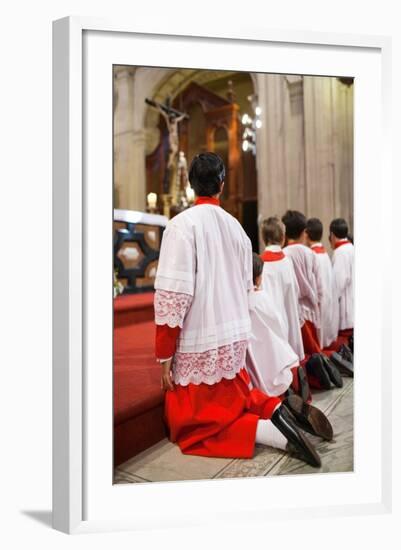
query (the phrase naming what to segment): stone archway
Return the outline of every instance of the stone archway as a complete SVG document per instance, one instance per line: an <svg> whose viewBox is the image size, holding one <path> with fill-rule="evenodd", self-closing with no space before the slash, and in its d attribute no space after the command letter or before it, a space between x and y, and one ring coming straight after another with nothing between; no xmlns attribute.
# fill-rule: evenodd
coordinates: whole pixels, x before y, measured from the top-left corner
<svg viewBox="0 0 401 550"><path fill-rule="evenodd" d="M159 114L145 103L146 97L162 102L169 96L173 99L191 82L195 82L201 85L221 77L229 77L233 72L198 69L178 69L116 66L114 72L114 173L115 207L136 210L144 210L146 206L146 188L145 161L146 155L152 152L159 142L160 137L158 127ZM257 82L255 76L250 74L255 91Z"/></svg>

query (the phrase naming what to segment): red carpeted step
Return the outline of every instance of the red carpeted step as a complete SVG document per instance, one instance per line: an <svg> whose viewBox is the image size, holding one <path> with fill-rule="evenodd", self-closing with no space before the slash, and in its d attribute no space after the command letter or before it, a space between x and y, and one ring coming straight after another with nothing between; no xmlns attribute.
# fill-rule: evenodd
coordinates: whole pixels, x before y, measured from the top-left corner
<svg viewBox="0 0 401 550"><path fill-rule="evenodd" d="M157 405L163 401L163 393L160 387L160 367L156 362L154 354L155 326L153 321L130 325L126 327L122 327L114 329L114 422L119 423L133 416Z"/></svg>
<svg viewBox="0 0 401 550"><path fill-rule="evenodd" d="M166 431L164 423L164 395L160 386L160 367L156 362L154 354L155 328L153 317L153 292L147 294L122 296L115 300L114 317L115 321L114 336L114 457L115 465L119 464L158 442L166 436Z"/></svg>
<svg viewBox="0 0 401 550"><path fill-rule="evenodd" d="M114 326L117 327L125 326L145 321L153 321L154 317L154 310L153 306L154 294L153 292L148 292L141 294L126 294L118 296L114 299Z"/></svg>

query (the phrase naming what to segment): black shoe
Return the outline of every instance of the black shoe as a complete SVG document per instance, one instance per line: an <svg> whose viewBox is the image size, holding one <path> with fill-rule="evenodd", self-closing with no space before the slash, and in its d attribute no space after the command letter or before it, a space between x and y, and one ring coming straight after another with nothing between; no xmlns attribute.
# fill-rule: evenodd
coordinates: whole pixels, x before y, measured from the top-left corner
<svg viewBox="0 0 401 550"><path fill-rule="evenodd" d="M309 398L310 396L310 389L309 385L305 371L300 365L297 370L298 373L299 387L300 396L305 403Z"/></svg>
<svg viewBox="0 0 401 550"><path fill-rule="evenodd" d="M282 433L289 443L289 447L294 449L297 455L299 455L300 459L314 467L321 467L321 460L315 449L306 437L297 426L294 420L290 415L288 411L284 406L280 406L272 415L271 420L274 426Z"/></svg>
<svg viewBox="0 0 401 550"><path fill-rule="evenodd" d="M328 419L322 411L312 405L306 403L298 396L294 394L285 399L283 403L289 410L292 414L298 426L307 432L322 438L328 441L332 440L333 436L333 429Z"/></svg>
<svg viewBox="0 0 401 550"><path fill-rule="evenodd" d="M290 387L284 392L284 397L287 398L291 395L295 395L295 394L294 390Z"/></svg>
<svg viewBox="0 0 401 550"><path fill-rule="evenodd" d="M344 359L353 364L353 354L348 346L344 344L339 348L338 353Z"/></svg>
<svg viewBox="0 0 401 550"><path fill-rule="evenodd" d="M335 386L339 388L343 386L343 381L339 370L337 366L332 362L330 360L328 357L322 354L321 356L323 360L325 367L331 381Z"/></svg>
<svg viewBox="0 0 401 550"><path fill-rule="evenodd" d="M354 351L354 339L353 335L351 335L348 340L348 345L353 355Z"/></svg>
<svg viewBox="0 0 401 550"><path fill-rule="evenodd" d="M352 363L351 363L342 357L339 353L335 352L331 355L331 361L339 368L340 372L348 376L353 378L354 374L354 371Z"/></svg>
<svg viewBox="0 0 401 550"><path fill-rule="evenodd" d="M313 377L319 381L321 388L327 390L331 389L331 384L329 375L325 367L324 362L320 354L314 353L310 358L305 365L307 374Z"/></svg>

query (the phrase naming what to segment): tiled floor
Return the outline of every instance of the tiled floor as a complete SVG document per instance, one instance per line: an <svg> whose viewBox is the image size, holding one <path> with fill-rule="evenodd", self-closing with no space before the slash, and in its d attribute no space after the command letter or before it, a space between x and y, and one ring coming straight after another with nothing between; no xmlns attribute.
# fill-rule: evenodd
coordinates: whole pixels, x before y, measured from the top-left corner
<svg viewBox="0 0 401 550"><path fill-rule="evenodd" d="M326 442L312 436L307 435L315 445L323 461L320 469L313 468L281 451L269 447L257 446L253 459L217 459L183 455L177 446L165 439L152 447L116 468L114 478L114 483L134 483L162 481L249 477L275 475L327 472L345 472L353 470L353 380L345 377L343 388L313 394L313 403L326 413L333 425L334 437L331 442Z"/></svg>

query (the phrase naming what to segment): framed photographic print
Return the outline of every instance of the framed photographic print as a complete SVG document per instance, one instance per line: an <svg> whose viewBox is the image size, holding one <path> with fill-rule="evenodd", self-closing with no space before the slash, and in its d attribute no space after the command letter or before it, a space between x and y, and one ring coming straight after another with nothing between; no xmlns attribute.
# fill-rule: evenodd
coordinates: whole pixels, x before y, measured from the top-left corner
<svg viewBox="0 0 401 550"><path fill-rule="evenodd" d="M171 31L167 34L124 24L85 18L67 18L54 22L53 92L54 98L53 307L54 527L67 532L149 528L188 525L219 521L258 521L267 517L300 517L303 513L339 515L388 511L390 499L389 436L383 419L391 406L389 347L384 343L388 320L389 293L386 247L371 226L384 228L390 192L387 133L390 42L385 38L249 30L209 33ZM381 262L372 261L372 250L381 250Z"/></svg>

